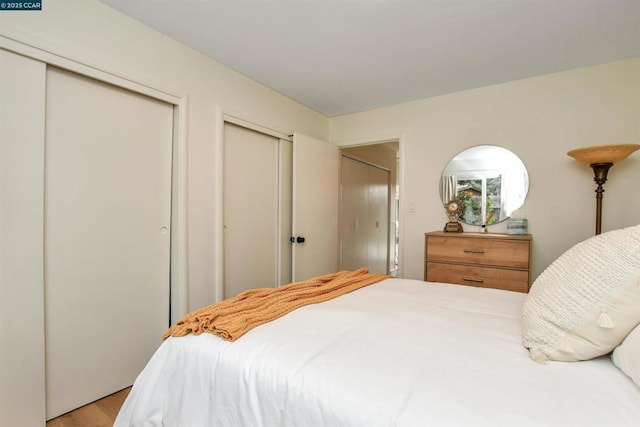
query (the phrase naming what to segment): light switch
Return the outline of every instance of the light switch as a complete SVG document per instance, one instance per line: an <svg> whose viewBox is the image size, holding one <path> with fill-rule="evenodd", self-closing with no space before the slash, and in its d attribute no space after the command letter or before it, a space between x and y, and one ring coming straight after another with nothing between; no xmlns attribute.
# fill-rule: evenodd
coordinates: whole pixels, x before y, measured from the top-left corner
<svg viewBox="0 0 640 427"><path fill-rule="evenodd" d="M410 202L409 205L409 212L415 212L415 204L414 202Z"/></svg>

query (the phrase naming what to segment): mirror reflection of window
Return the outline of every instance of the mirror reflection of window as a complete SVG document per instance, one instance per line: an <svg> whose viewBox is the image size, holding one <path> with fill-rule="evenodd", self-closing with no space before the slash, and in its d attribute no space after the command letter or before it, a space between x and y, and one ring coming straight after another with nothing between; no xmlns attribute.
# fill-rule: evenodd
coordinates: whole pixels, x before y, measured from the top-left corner
<svg viewBox="0 0 640 427"><path fill-rule="evenodd" d="M478 180L458 179L456 187L458 197L462 202L465 208L461 217L461 221L471 224L479 223L482 217L483 207L482 180Z"/></svg>
<svg viewBox="0 0 640 427"><path fill-rule="evenodd" d="M454 197L458 198L464 203L465 208L460 220L465 223L472 225L491 225L505 220L517 209L521 207L526 197L529 183L526 168L520 159L509 150L496 146L483 145L470 148L455 156L446 167L442 174L440 191L442 202L446 203Z"/></svg>
<svg viewBox="0 0 640 427"><path fill-rule="evenodd" d="M495 177L476 179L458 179L456 183L456 193L458 197L463 203L465 207L462 217L463 222L478 225L482 224L482 218L485 218L484 225L490 225L500 221L500 214L502 209L503 201L501 195L502 175Z"/></svg>

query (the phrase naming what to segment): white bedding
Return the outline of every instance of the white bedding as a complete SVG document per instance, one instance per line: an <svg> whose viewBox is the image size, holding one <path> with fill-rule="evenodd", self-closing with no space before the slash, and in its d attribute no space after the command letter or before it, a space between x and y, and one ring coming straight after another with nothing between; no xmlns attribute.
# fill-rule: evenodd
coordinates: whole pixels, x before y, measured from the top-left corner
<svg viewBox="0 0 640 427"><path fill-rule="evenodd" d="M540 365L529 358L521 343L521 311L526 295L514 292L400 279L389 279L324 303L302 307L275 321L254 329L232 344L210 334L168 339L163 343L138 378L117 419L115 426L507 426L631 426L640 427L640 389L605 357L585 362L549 362Z"/></svg>

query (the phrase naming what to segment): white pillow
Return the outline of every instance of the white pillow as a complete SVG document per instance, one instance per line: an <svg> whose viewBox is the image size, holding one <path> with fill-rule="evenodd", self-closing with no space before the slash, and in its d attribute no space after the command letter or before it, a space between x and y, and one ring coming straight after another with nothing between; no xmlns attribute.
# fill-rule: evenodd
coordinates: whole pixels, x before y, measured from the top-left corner
<svg viewBox="0 0 640 427"><path fill-rule="evenodd" d="M621 345L615 349L611 357L614 364L627 375L640 387L640 326L637 326L624 340Z"/></svg>
<svg viewBox="0 0 640 427"><path fill-rule="evenodd" d="M575 245L559 257L535 280L525 302L523 310L522 341L534 360L542 362L548 359L564 361L586 360L608 353L618 346L633 328L640 323L640 225L612 231L595 236Z"/></svg>

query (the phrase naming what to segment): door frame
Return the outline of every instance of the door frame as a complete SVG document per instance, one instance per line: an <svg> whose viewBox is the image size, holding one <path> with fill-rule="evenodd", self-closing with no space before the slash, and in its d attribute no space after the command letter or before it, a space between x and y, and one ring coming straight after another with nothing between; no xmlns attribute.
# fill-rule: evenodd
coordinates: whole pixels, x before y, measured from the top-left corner
<svg viewBox="0 0 640 427"><path fill-rule="evenodd" d="M398 220L399 224L398 229L399 238L398 249L398 267L396 277L402 278L404 273L404 262L405 258L404 253L405 231L406 227L402 225L406 223L406 211L405 207L407 198L403 191L405 187L405 168L404 163L405 153L405 133L393 133L391 134L376 135L366 137L352 138L340 141L332 142L339 147L342 152L342 149L372 145L376 145L394 142L398 142L398 180L397 184L399 189L400 198L399 203Z"/></svg>

